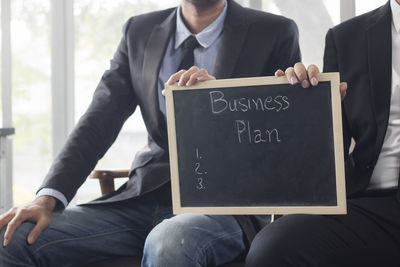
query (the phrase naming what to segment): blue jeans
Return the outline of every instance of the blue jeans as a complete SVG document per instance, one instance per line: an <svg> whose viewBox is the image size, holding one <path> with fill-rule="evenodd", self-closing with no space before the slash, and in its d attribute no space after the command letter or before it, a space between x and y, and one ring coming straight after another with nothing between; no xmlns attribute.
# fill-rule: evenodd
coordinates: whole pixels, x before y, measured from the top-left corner
<svg viewBox="0 0 400 267"><path fill-rule="evenodd" d="M69 208L60 213L54 213L52 221L36 242L32 245L28 245L26 237L35 224L28 222L23 223L15 233L11 242L7 247L0 246L0 267L29 266L81 266L104 259L116 257L143 255L142 266L188 266L192 267L196 266L219 265L232 261L242 253L245 249L242 230L233 216L212 216L187 214L183 215L173 216L171 207L161 207L154 194L150 193L137 198L119 202L79 206ZM0 241L2 245L5 228L0 233Z"/></svg>

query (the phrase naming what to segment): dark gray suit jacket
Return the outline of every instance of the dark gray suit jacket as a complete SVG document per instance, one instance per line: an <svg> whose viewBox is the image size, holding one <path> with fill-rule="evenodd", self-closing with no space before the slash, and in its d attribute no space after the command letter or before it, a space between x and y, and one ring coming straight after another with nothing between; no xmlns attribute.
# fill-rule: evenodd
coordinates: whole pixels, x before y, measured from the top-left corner
<svg viewBox="0 0 400 267"><path fill-rule="evenodd" d="M176 8L175 8L132 17L125 25L122 39L111 63L110 70L106 71L95 93L91 104L74 129L52 166L41 187L53 188L65 194L68 200L72 199L77 190L97 163L114 141L126 119L135 111L136 107L140 107L148 133L148 144L137 153L131 167L130 180L114 193L101 198L92 203L116 201L135 197L158 188L170 180L169 161L166 122L159 108L157 92L157 80L160 67L169 38L175 29L176 19ZM223 30L220 49L216 62L214 75L219 79L225 78L273 75L278 68L284 69L300 60L297 26L294 22L283 17L245 8L229 0L226 19ZM261 225L255 217L237 216L250 241Z"/></svg>
<svg viewBox="0 0 400 267"><path fill-rule="evenodd" d="M342 103L343 129L345 152L346 184L347 196L356 196L364 191L368 185L383 144L387 128L390 110L391 92L392 57L392 41L391 26L392 20L390 4L388 1L384 6L360 16L354 18L335 27L329 31L326 37L326 42L324 62L324 72L340 71L341 80L348 82L347 94ZM351 138L355 140L355 146L353 152L349 154ZM397 198L400 199L400 193Z"/></svg>

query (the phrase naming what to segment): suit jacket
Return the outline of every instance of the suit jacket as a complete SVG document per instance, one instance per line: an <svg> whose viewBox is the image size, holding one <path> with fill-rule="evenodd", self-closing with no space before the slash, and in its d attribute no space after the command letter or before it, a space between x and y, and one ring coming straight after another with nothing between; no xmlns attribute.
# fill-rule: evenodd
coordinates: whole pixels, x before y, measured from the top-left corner
<svg viewBox="0 0 400 267"><path fill-rule="evenodd" d="M157 80L162 59L171 34L175 31L176 19L176 7L133 17L124 26L123 37L111 62L110 70L106 71L96 90L91 104L74 129L52 166L41 188L46 187L53 188L60 191L70 200L99 160L115 140L124 122L139 105L148 133L148 144L136 156L132 164L129 181L114 193L101 198L92 203L116 201L135 197L154 190L167 183L170 179L169 158L166 122L159 108L157 90ZM300 60L297 26L294 22L283 17L245 8L230 0L224 25L219 53L216 62L214 75L219 79L226 78L273 75L276 69L291 66ZM238 217L250 240L255 233L257 222L254 217Z"/></svg>
<svg viewBox="0 0 400 267"><path fill-rule="evenodd" d="M390 108L391 90L392 58L391 13L390 2L383 6L363 15L356 17L333 28L327 33L324 60L324 72L340 71L341 80L349 83L347 93L342 103L343 123L343 130L345 153L346 186L348 196L354 196L366 189L370 181L373 170L380 154L387 128ZM349 154L351 138L355 141L354 150Z"/></svg>

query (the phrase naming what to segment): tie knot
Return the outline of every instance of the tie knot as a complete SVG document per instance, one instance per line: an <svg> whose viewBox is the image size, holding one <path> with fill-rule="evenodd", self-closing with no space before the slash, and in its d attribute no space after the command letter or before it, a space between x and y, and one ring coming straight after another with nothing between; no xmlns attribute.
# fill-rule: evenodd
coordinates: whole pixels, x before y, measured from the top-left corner
<svg viewBox="0 0 400 267"><path fill-rule="evenodd" d="M184 48L189 50L193 50L200 45L195 36L192 35L190 36L185 40L183 44L184 44Z"/></svg>

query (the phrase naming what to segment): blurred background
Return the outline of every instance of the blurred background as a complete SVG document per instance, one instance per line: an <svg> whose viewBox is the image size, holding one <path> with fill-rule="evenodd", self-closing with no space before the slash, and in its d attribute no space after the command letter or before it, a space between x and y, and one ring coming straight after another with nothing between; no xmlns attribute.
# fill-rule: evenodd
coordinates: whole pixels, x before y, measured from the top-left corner
<svg viewBox="0 0 400 267"><path fill-rule="evenodd" d="M0 127L15 127L16 133L0 146L0 211L11 205L19 205L35 199L35 193L47 172L51 163L74 124L84 112L90 102L92 95L120 40L122 26L129 17L143 13L176 6L180 0L17 0L1 0L1 72ZM328 29L345 20L376 8L385 3L384 0L244 0L238 2L245 6L285 16L295 20L300 30L300 43L304 62L317 64L321 69L325 35ZM124 126L116 142L98 164L97 169L128 169L137 150L145 144L146 135L139 109ZM101 195L97 181L87 180L75 197L73 204L86 202ZM12 195L12 199L8 202L1 197Z"/></svg>

